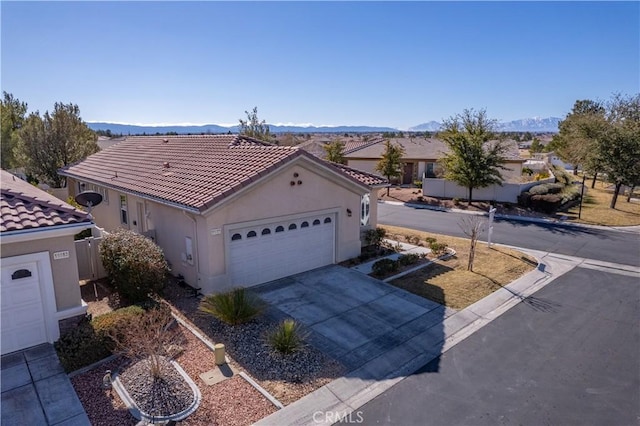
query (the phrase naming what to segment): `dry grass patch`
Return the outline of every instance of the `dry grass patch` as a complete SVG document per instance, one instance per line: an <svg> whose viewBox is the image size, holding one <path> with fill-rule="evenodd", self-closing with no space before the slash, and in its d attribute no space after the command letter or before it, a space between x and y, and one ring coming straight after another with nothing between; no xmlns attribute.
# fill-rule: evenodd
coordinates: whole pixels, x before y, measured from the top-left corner
<svg viewBox="0 0 640 426"><path fill-rule="evenodd" d="M587 185L585 198L583 202L581 218L578 220L579 205L572 208L566 213L570 221L581 223L610 226L628 226L640 224L640 203L636 202L626 202L627 196L620 193L614 210L609 207L613 194L612 190L606 189L611 185L598 180L594 189L590 188L590 182L588 179L585 183L586 187Z"/></svg>
<svg viewBox="0 0 640 426"><path fill-rule="evenodd" d="M440 261L423 269L407 275L391 282L391 284L421 296L455 309L462 309L479 300L535 268L536 260L515 250L498 247L487 248L486 243L478 242L475 258L473 272L467 271L466 267L468 259L470 241L466 239L422 232L405 228L382 225L391 236L396 235L400 236L410 234L418 236L423 240L429 237L436 238L438 242L445 243L456 251L456 256L444 261Z"/></svg>

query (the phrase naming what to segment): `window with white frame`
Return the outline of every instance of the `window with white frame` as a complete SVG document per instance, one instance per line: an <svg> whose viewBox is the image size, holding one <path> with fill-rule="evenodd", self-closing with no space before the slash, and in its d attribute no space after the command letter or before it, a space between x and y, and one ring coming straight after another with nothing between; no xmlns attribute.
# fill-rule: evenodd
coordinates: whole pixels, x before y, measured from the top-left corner
<svg viewBox="0 0 640 426"><path fill-rule="evenodd" d="M360 217L362 226L365 226L369 224L370 216L370 196L369 194L365 194L361 199L361 215Z"/></svg>
<svg viewBox="0 0 640 426"><path fill-rule="evenodd" d="M127 204L127 200L126 195L121 194L120 197L120 202L121 222L123 224L128 224Z"/></svg>

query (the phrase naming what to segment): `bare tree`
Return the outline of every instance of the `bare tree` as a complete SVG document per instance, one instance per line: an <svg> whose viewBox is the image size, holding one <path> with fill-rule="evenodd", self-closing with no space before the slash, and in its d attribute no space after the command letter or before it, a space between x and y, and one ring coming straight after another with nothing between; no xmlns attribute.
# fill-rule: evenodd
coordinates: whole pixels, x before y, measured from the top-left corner
<svg viewBox="0 0 640 426"><path fill-rule="evenodd" d="M469 271L473 271L473 266L477 241L479 237L484 231L485 219L479 216L468 216L461 219L458 224L464 234L470 238L470 249L467 270Z"/></svg>
<svg viewBox="0 0 640 426"><path fill-rule="evenodd" d="M136 317L122 326L111 330L108 334L115 344L116 350L128 358L134 360L148 360L149 374L156 379L162 377L162 357L170 358L175 355L175 348L179 346L182 337L177 327L172 327L174 319L167 308L154 308Z"/></svg>

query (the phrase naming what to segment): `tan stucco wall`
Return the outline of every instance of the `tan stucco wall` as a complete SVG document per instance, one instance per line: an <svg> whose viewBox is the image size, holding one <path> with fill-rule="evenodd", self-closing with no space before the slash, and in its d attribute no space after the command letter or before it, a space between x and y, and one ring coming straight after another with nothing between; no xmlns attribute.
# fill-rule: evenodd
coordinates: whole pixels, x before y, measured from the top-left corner
<svg viewBox="0 0 640 426"><path fill-rule="evenodd" d="M34 253L39 252L48 251L50 260L54 284L57 311L60 311L71 308L77 307L82 305L79 282L76 254L73 235L60 237L33 240L27 242L3 243L0 250L0 256L3 258ZM54 260L53 253L60 251L69 251L69 257L64 259Z"/></svg>
<svg viewBox="0 0 640 426"><path fill-rule="evenodd" d="M229 237L229 229L239 224L269 218L284 218L292 215L323 211L330 211L336 213L336 263L359 255L361 246L360 237L360 218L359 214L361 197L368 190L346 184L339 178L321 175L315 165L302 162L287 166L267 178L235 199L212 211L207 217L207 229L206 236L208 243L210 256L208 278L202 287L210 291L230 285L226 275L226 243ZM291 180L296 182L300 180L303 184L291 186ZM211 230L221 230L220 234L213 236ZM375 223L377 210L372 210L373 219ZM347 217L347 209L352 210L352 217ZM298 173L298 177L293 177L293 173Z"/></svg>
<svg viewBox="0 0 640 426"><path fill-rule="evenodd" d="M347 159L347 166L361 171L375 174L379 174L379 172L375 170L378 160L373 160L351 159Z"/></svg>
<svg viewBox="0 0 640 426"><path fill-rule="evenodd" d="M505 182L520 182L522 173L522 162L507 162L504 166L509 170L502 170L501 172Z"/></svg>

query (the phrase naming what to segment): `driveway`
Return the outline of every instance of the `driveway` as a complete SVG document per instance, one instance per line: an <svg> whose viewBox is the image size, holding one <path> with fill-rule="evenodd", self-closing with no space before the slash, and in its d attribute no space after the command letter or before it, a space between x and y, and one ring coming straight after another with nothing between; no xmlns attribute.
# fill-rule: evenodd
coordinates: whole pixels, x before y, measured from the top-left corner
<svg viewBox="0 0 640 426"><path fill-rule="evenodd" d="M68 377L64 372L52 345L44 344L29 349L2 356L1 363L1 425L43 425L70 426L91 425L81 403Z"/></svg>
<svg viewBox="0 0 640 426"><path fill-rule="evenodd" d="M431 337L434 342L443 341L442 321L448 315L454 312L440 305L387 284L356 271L334 265L325 267L278 280L253 288L259 297L271 304L272 313L280 317L291 316L312 330L311 343L338 360L351 370L355 369L404 342L427 330L432 330Z"/></svg>

